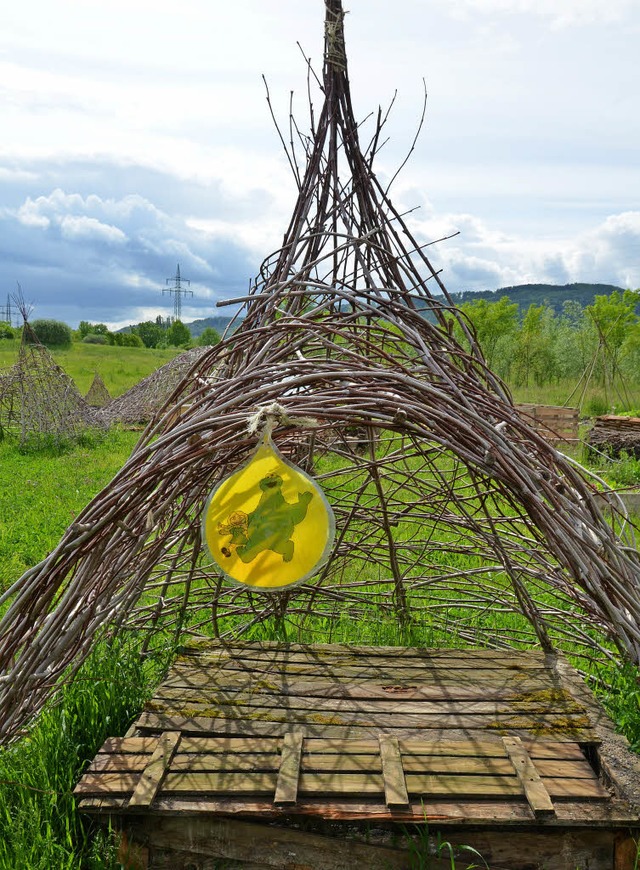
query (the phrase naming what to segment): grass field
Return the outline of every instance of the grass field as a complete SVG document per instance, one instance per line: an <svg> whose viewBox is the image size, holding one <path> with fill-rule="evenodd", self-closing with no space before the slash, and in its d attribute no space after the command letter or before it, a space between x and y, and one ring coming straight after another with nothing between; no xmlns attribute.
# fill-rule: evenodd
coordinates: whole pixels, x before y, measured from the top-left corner
<svg viewBox="0 0 640 870"><path fill-rule="evenodd" d="M114 430L101 437L97 437L87 445L74 447L62 453L51 452L23 453L9 440L0 441L0 580L0 590L4 589L27 569L38 562L55 546L67 527L90 499L106 485L127 459L139 436L137 432Z"/></svg>
<svg viewBox="0 0 640 870"><path fill-rule="evenodd" d="M51 354L54 359L75 382L81 394L85 395L91 385L96 372L101 376L112 397L119 396L158 368L171 360L182 351L177 348L160 349L138 348L86 344L79 342L74 344L67 350L51 349ZM19 348L18 340L0 340L0 373L15 363Z"/></svg>
<svg viewBox="0 0 640 870"><path fill-rule="evenodd" d="M166 662L167 650L142 662L134 646L119 643L116 647L99 646L84 665L76 679L66 687L56 702L43 714L29 736L0 754L0 870L113 870L119 866L109 835L93 829L76 812L72 791L74 783L107 735L123 734L152 690ZM0 590L6 588L53 548L70 522L121 468L135 444L138 433L115 430L104 437L60 452L23 453L7 439L0 444ZM172 357L176 352L75 344L70 351L53 355L85 392L97 369L112 393L122 392ZM603 668L593 676L607 710L636 748L640 751L640 691L635 668ZM429 643L428 632L407 636L393 619L376 618L372 609L371 619L360 622L348 617L324 626L319 622L313 626L313 641L350 642L384 644ZM283 639L291 629L285 621L258 627L253 634L254 639ZM0 343L0 369L14 362L16 349Z"/></svg>

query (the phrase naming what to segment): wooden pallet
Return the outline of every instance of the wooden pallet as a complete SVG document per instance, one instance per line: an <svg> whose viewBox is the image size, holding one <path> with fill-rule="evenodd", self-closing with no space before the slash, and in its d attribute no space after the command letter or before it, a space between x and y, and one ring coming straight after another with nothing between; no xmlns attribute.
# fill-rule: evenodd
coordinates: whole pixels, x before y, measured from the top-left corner
<svg viewBox="0 0 640 870"><path fill-rule="evenodd" d="M363 801L412 814L412 803L424 799L428 806L437 802L499 800L529 809L532 817L555 815L554 801L608 801L610 797L577 744L568 742L533 741L528 745L515 736L483 741L423 741L380 735L377 740L305 738L300 731L287 732L283 737L192 737L173 731L154 737L113 738L106 742L90 766L75 792L79 795L103 798L103 807L111 797L126 800L126 810L154 807L177 810L181 801L211 799L220 808L225 797L247 800L248 808L255 805L256 798L272 801L275 807L293 807L322 799L335 811L338 803L344 815L363 816ZM357 801L349 812L350 801Z"/></svg>
<svg viewBox="0 0 640 870"><path fill-rule="evenodd" d="M543 437L552 442L574 442L578 440L579 428L579 412L577 408L559 406L541 405L530 403L519 403L515 407L529 418L533 426Z"/></svg>
<svg viewBox="0 0 640 870"><path fill-rule="evenodd" d="M177 814L191 825L233 817L273 822L293 818L321 821L434 824L463 830L468 825L495 831L508 825L511 835L538 825L550 835L606 828L610 849L623 830L640 825L638 813L629 801L602 753L603 741L631 757L588 690L563 660L537 652L502 652L482 650L436 650L244 643L231 646L209 643L183 650L127 737L108 739L76 788L82 810L98 814L115 814L157 838L159 820ZM640 784L640 767L632 768Z"/></svg>

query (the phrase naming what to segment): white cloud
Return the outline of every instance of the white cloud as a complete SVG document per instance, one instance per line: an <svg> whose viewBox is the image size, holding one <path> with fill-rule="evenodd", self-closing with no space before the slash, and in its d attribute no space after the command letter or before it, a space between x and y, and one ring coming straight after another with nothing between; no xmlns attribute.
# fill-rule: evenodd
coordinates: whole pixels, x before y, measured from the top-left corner
<svg viewBox="0 0 640 870"><path fill-rule="evenodd" d="M430 258L436 268L441 268L444 282L450 291L493 289L525 283L604 283L633 288L640 287L640 212L630 211L609 216L601 223L585 232L564 239L510 235L498 231L472 215L447 215L441 222L436 218L414 222L413 227L420 240L428 240L444 234L442 228L449 232L460 229L459 235L430 249Z"/></svg>
<svg viewBox="0 0 640 870"><path fill-rule="evenodd" d="M17 210L17 218L19 222L25 226L46 228L50 226L51 220L45 215L41 214L37 204L32 200L29 197L24 204ZM5 213L10 212L6 208Z"/></svg>
<svg viewBox="0 0 640 870"><path fill-rule="evenodd" d="M136 318L126 313L144 309L166 314L173 309L173 299L161 291L166 288L165 280L175 269L176 262L180 263L183 277L190 279L193 295L182 309L193 318L211 315L217 298L237 296L257 269L259 258L254 259L242 243L228 233L203 232L189 225L178 215L171 215L140 195L104 198L96 194L85 195L56 188L46 195L28 197L17 209L5 208L0 212L0 259L9 273L16 276L38 308L38 316L56 316L72 324L82 319L113 323Z"/></svg>
<svg viewBox="0 0 640 870"><path fill-rule="evenodd" d="M585 280L583 275L592 275L595 281L610 281L623 287L636 289L640 287L640 211L631 211L609 216L598 228L579 238L575 247L566 254L565 260L569 273L575 276L574 280Z"/></svg>
<svg viewBox="0 0 640 870"><path fill-rule="evenodd" d="M15 183L24 182L32 182L37 180L37 174L33 172L18 168L13 168L4 166L0 166L0 183L5 182Z"/></svg>
<svg viewBox="0 0 640 870"><path fill-rule="evenodd" d="M621 20L633 11L637 0L609 0L605 3L600 0L458 0L454 7L458 12L490 14L526 14L548 18L557 26L589 24L596 22L609 22Z"/></svg>
<svg viewBox="0 0 640 870"><path fill-rule="evenodd" d="M112 225L103 223L93 217L81 216L74 216L66 215L60 219L60 227L62 235L68 239L100 239L109 243L121 243L125 242L127 238L126 234L116 227Z"/></svg>

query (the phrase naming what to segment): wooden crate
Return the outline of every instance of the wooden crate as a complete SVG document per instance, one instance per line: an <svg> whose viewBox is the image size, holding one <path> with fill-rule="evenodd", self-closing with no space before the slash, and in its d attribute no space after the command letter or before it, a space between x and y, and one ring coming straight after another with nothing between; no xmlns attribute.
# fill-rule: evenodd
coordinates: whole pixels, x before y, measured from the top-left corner
<svg viewBox="0 0 640 870"><path fill-rule="evenodd" d="M410 854L397 839L406 838L407 824L438 828L446 839L480 848L490 867L605 870L631 870L629 829L640 828L640 765L582 682L562 658L534 651L440 650L242 643L231 646L208 643L183 650L128 736L108 739L76 788L82 810L117 820L131 849L130 867L215 867L214 860L235 860L247 867L347 868L356 858L362 867L410 867ZM386 833L377 844L356 841L363 824ZM326 825L349 833L350 839L326 836Z"/></svg>
<svg viewBox="0 0 640 870"><path fill-rule="evenodd" d="M528 403L519 403L515 407L526 416L540 434L548 440L554 443L561 442L574 442L578 440L579 412L577 408L559 406L539 405Z"/></svg>

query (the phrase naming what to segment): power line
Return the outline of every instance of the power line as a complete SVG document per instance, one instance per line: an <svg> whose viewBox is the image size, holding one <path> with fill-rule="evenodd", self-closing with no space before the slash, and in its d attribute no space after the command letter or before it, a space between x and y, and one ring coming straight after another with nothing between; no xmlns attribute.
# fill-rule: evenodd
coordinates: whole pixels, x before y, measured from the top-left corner
<svg viewBox="0 0 640 870"><path fill-rule="evenodd" d="M171 278L166 279L167 284L173 281L173 287L162 289L163 295L167 292L174 295L174 319L181 320L181 301L183 296L189 295L193 296L193 291L185 289L182 285L184 283L190 285L190 279L181 279L179 263L177 267L176 275Z"/></svg>

